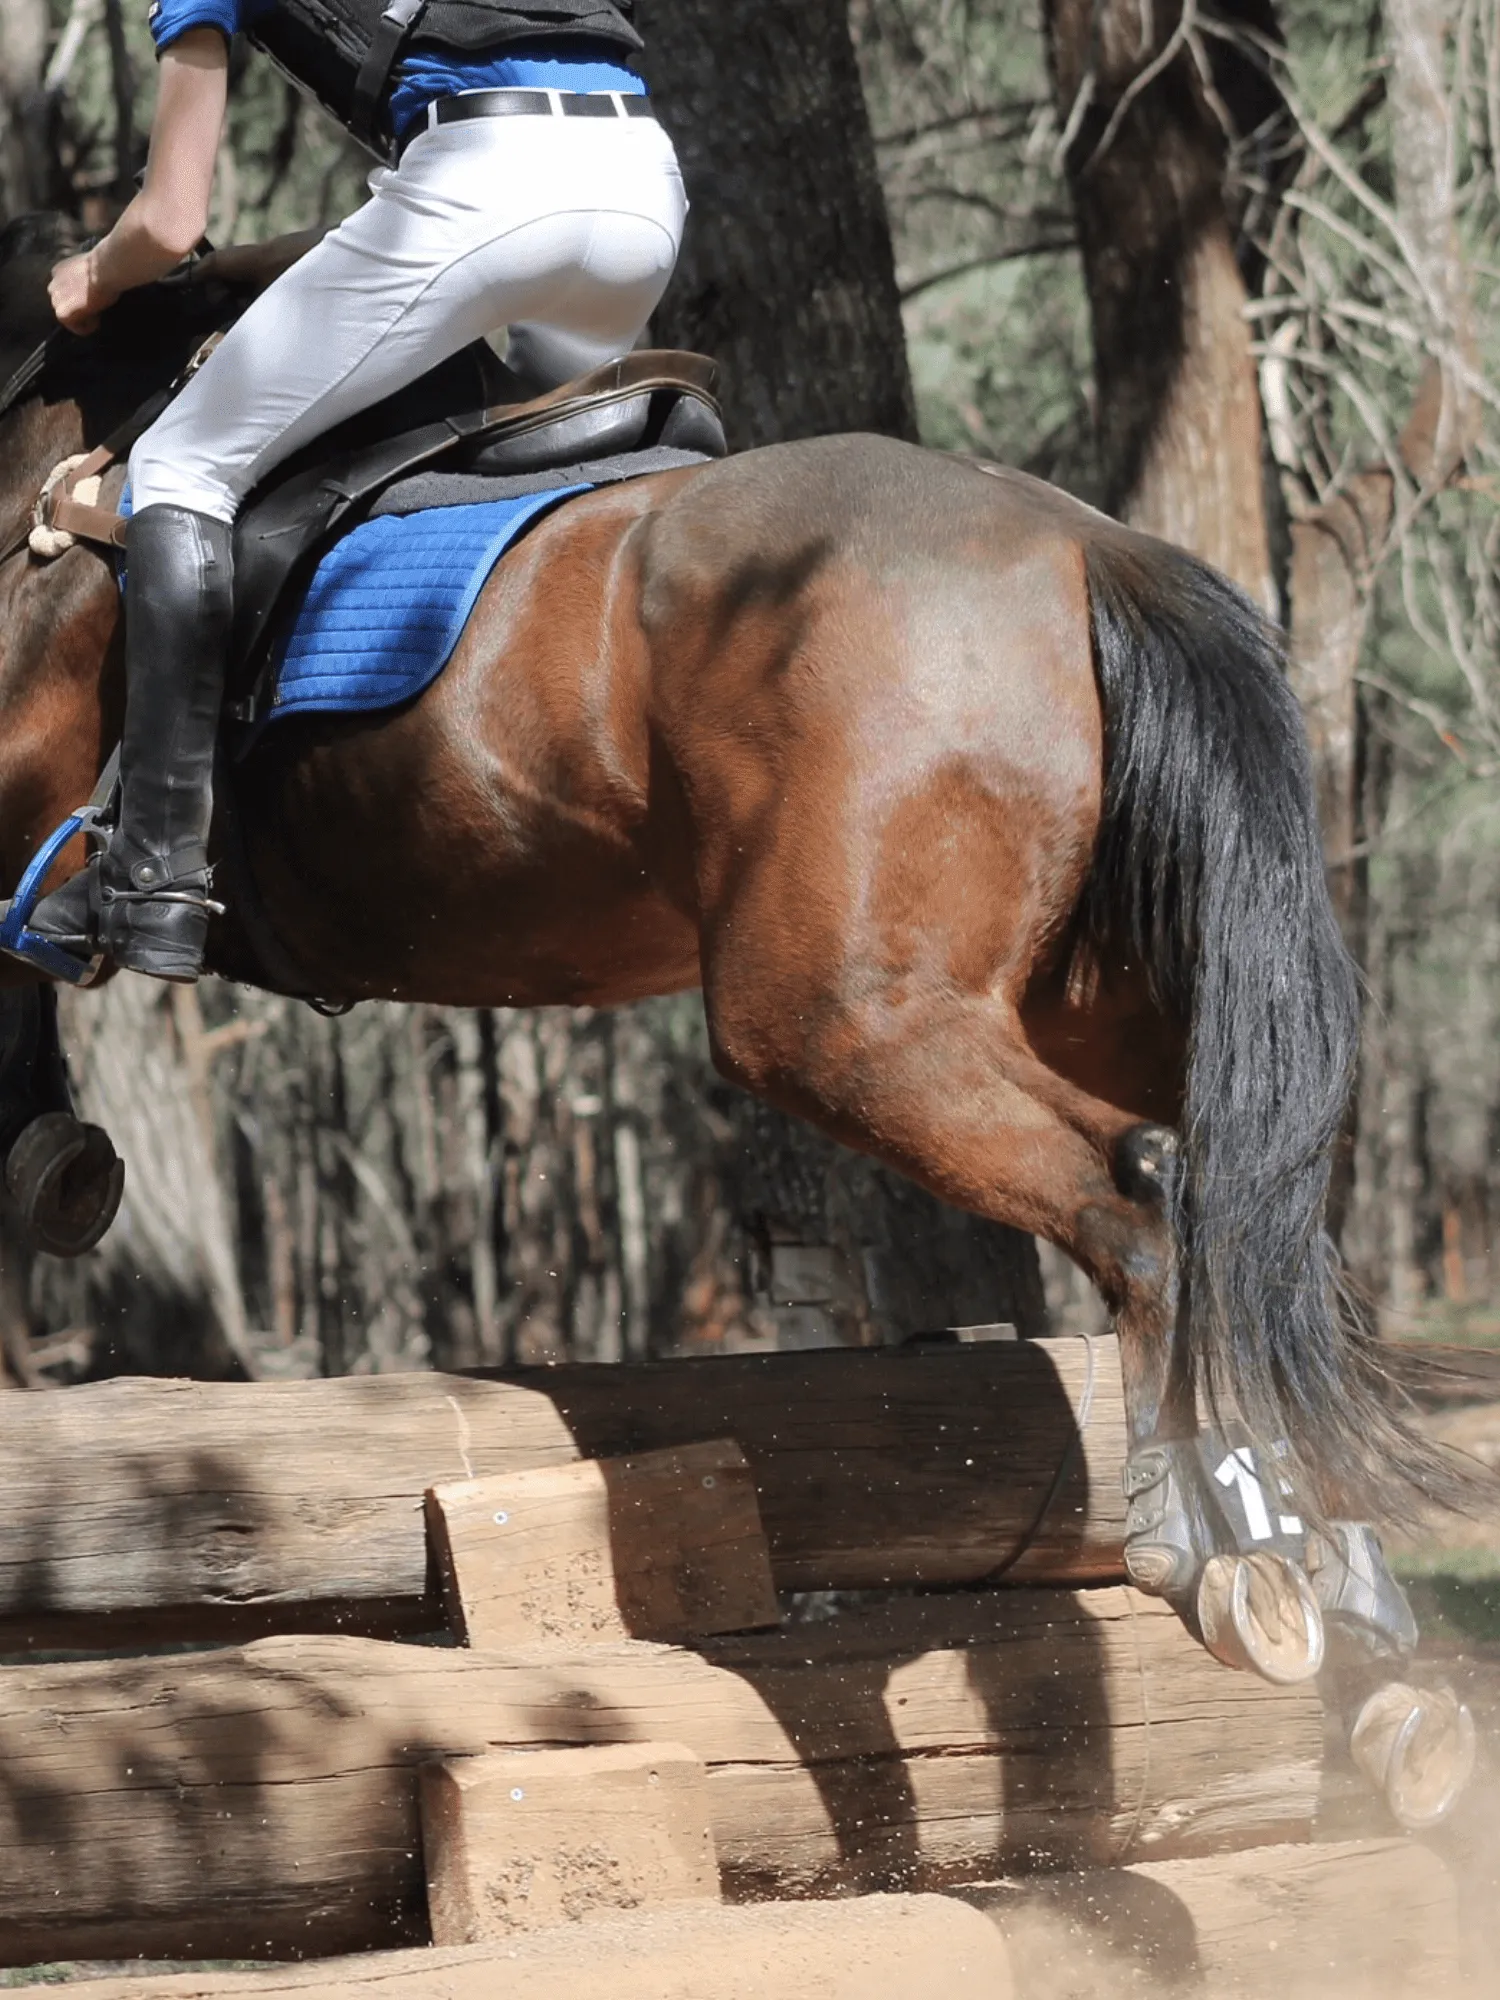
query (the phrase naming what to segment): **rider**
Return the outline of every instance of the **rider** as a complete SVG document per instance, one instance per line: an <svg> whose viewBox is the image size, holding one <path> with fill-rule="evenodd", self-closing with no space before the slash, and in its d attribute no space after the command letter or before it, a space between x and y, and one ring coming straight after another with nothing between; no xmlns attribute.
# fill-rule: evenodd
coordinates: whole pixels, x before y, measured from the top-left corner
<svg viewBox="0 0 1500 2000"><path fill-rule="evenodd" d="M127 537L126 699L120 820L103 855L36 907L30 926L85 959L101 949L121 968L188 982L200 974L210 911L207 842L231 600L232 520L263 475L311 438L384 397L482 335L508 326L510 365L541 389L628 352L661 296L675 263L687 207L673 149L628 62L643 45L631 22L634 0L388 0L341 0L336 16L317 0L155 0L151 20L160 60L160 87L143 187L99 244L55 267L50 297L61 324L84 334L123 291L159 279L203 237L225 110L229 39L241 27L366 144L392 162L370 176L371 199L273 282L132 450Z"/></svg>

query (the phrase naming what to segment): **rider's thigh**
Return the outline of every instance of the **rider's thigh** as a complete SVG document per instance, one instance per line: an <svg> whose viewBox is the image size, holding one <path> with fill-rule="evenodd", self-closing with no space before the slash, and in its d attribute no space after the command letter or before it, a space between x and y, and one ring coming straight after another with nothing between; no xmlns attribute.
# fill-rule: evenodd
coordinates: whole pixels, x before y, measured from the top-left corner
<svg viewBox="0 0 1500 2000"><path fill-rule="evenodd" d="M550 381L628 351L661 295L675 259L686 208L671 142L654 122L643 120L500 119L443 126L413 141L400 168L372 175L372 200L294 266L253 305L131 455L135 505L169 501L228 520L256 482L305 442L395 390L485 333L518 323L547 330Z"/></svg>

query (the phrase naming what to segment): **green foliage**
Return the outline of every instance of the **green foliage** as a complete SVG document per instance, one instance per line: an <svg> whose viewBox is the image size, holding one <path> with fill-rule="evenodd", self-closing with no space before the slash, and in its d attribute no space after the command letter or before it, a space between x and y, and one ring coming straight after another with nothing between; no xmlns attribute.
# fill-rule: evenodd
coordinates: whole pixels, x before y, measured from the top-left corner
<svg viewBox="0 0 1500 2000"><path fill-rule="evenodd" d="M1415 1570L1408 1564L1396 1563L1426 1639L1469 1640L1491 1644L1500 1643L1500 1551L1480 1550L1453 1552L1436 1560L1440 1566Z"/></svg>

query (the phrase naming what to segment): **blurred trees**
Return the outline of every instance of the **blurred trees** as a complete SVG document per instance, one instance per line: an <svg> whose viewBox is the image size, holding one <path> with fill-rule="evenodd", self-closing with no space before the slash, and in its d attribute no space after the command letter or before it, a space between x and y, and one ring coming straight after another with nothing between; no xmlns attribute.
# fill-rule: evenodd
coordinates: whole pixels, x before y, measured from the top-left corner
<svg viewBox="0 0 1500 2000"><path fill-rule="evenodd" d="M960 1214L725 1087L711 1073L696 999L601 1014L366 1008L339 1022L261 995L155 993L123 980L67 1006L78 1081L89 1109L110 1127L132 1170L120 1224L87 1266L42 1274L46 1319L66 1331L43 1349L71 1367L168 1367L263 1373L620 1357L673 1348L890 1337L922 1326L1010 1317L1038 1330L1045 1307L1028 1240ZM728 418L741 443L860 426L912 435L914 421L884 208L846 15L838 2L746 8L736 28L739 63L722 63L723 12L683 0L651 0L645 10L661 112L681 141L695 208L692 237L657 337L719 348L728 360ZM300 101L262 64L237 62L212 230L221 238L324 217L358 198L352 152L327 136L316 185ZM80 131L90 105L111 102L120 67L109 63L77 100ZM81 179L62 195L85 221L99 192Z"/></svg>
<svg viewBox="0 0 1500 2000"><path fill-rule="evenodd" d="M859 117L843 5L643 0L655 88L682 150L695 213L660 334L721 352L743 441L869 423L1016 463L1210 554L1290 623L1294 671L1315 738L1332 880L1372 994L1345 1241L1360 1277L1394 1325L1435 1308L1482 1319L1500 1297L1500 708L1494 284L1500 273L1500 0L1233 0L1219 8L1122 0L853 0L848 14L875 142ZM206 1312L224 1368L384 1367L768 1339L778 1298L783 1328L1037 1314L1034 1272L962 1219L902 1211L926 1199L745 1107L710 1074L696 1002L663 1003L614 1016L362 1012L333 1024L286 1004L208 987L193 1005L120 985L72 1008L87 1090L110 1099L109 1037L146 1037L162 1067L134 1079L136 1112L193 1181L192 1224L170 1242L137 1191L118 1235L84 1272L43 1271L32 1290L43 1360L185 1358ZM150 99L150 37L119 0L0 0L0 203L46 200L99 227L139 164ZM361 158L262 61L238 54L212 233L249 238L345 213L361 198Z"/></svg>
<svg viewBox="0 0 1500 2000"><path fill-rule="evenodd" d="M1500 1089L1494 1018L1500 905L1496 903L1497 483L1492 295L1500 221L1500 12L1492 0L1289 0L1272 13L1248 5L1078 8L1053 0L1046 13L911 0L857 0L856 19L892 215L924 436L1029 466L1103 505L1140 506L1139 410L1153 390L1191 374L1194 290L1162 270L1205 230L1232 244L1263 419L1265 477L1237 450L1239 495L1263 501L1274 603L1291 627L1293 670L1314 733L1333 886L1372 986L1346 1242L1358 1276L1395 1325L1417 1312L1492 1315L1500 1282L1500 1194L1495 1165ZM1151 440L1196 480L1182 427L1168 421ZM1226 344L1244 348L1222 299L1233 284L1217 258ZM1180 516L1175 531L1209 552L1208 534ZM1130 357L1139 327L1155 328L1157 349Z"/></svg>

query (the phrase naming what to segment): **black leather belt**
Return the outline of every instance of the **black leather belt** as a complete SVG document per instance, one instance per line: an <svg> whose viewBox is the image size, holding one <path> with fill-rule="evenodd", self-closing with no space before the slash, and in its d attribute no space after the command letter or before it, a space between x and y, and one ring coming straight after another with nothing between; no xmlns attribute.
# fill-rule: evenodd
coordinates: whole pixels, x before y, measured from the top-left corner
<svg viewBox="0 0 1500 2000"><path fill-rule="evenodd" d="M472 119L517 116L607 117L655 118L648 96L609 92L579 93L532 88L499 88L467 92L434 100L428 105L426 116L403 136L401 151L422 131L440 125Z"/></svg>

